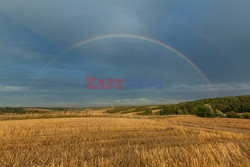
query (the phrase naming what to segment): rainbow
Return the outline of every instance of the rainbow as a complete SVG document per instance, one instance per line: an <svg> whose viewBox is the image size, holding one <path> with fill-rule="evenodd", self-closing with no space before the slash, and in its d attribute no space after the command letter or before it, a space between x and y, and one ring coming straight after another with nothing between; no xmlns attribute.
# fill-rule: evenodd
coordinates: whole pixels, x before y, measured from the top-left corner
<svg viewBox="0 0 250 167"><path fill-rule="evenodd" d="M79 42L73 45L62 52L49 61L38 73L35 78L37 78L42 72L44 70L51 64L66 53L71 50L80 46L90 43L100 40L103 40L113 38L130 38L137 39L150 42L158 45L171 51L180 57L192 66L203 78L207 83L207 84L211 85L211 83L204 73L187 57L179 51L172 47L160 41L147 37L138 35L128 34L105 34L107 35L103 35L90 38Z"/></svg>

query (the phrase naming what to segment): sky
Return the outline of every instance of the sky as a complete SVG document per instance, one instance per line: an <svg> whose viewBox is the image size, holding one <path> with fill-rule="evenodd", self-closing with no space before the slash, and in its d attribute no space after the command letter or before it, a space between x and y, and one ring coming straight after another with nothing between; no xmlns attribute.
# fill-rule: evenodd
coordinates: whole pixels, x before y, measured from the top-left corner
<svg viewBox="0 0 250 167"><path fill-rule="evenodd" d="M0 106L28 106L51 107L76 107L97 106L165 104L207 98L250 94L250 23L249 19L250 13L250 0L237 1L233 0L211 0L207 1L193 0L128 0L124 1L110 0L75 0L71 1L65 0L56 0L52 1L46 0L10 0L8 1L0 1ZM118 79L124 79L124 89L92 90L86 89L87 77L94 77L105 80L109 78ZM143 89L126 89L126 82L128 78L152 80L159 79L163 81L162 89L147 88Z"/></svg>

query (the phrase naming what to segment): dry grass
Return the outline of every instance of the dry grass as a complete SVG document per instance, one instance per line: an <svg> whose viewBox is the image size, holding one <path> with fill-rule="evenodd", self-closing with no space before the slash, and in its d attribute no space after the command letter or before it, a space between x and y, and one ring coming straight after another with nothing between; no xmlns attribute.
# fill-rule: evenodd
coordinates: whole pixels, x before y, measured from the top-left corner
<svg viewBox="0 0 250 167"><path fill-rule="evenodd" d="M171 123L177 125L181 125L191 127L200 127L208 129L214 129L228 131L232 132L249 134L250 136L250 120L248 119L244 119L224 118L204 118L193 116L189 115L191 116L177 116L169 117L167 120Z"/></svg>
<svg viewBox="0 0 250 167"><path fill-rule="evenodd" d="M134 166L153 166L157 167L162 166L243 166L250 166L250 136L245 133L238 133L207 129L203 127L193 127L174 125L174 119L186 119L184 118L144 119L127 118L93 117L87 118L65 118L0 121L0 166ZM196 118L188 118L197 121Z"/></svg>

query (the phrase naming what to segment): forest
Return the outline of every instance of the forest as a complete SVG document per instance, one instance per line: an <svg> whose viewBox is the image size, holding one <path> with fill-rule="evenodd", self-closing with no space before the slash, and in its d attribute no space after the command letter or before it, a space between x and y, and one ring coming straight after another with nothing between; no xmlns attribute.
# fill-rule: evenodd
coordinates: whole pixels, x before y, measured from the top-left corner
<svg viewBox="0 0 250 167"><path fill-rule="evenodd" d="M173 104L163 105L159 107L161 109L160 114L161 115L195 115L203 117L219 117L240 118L250 118L250 95L246 95L242 96L234 96L218 98L204 99L195 101L187 102L182 102L177 104Z"/></svg>

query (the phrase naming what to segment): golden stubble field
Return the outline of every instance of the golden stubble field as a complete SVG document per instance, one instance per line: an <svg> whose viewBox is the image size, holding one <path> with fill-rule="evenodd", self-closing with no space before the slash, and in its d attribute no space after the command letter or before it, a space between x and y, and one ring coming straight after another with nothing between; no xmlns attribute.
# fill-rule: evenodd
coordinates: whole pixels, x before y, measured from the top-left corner
<svg viewBox="0 0 250 167"><path fill-rule="evenodd" d="M215 123L213 126L213 119L204 119L193 117L184 117L156 118L127 118L105 117L67 118L17 120L0 121L0 166L70 166L129 166L133 167L146 166L152 166L156 167L167 166L202 166L206 167L213 166L250 166L250 142L249 129L250 121L237 119L215 119ZM230 125L234 130L230 132ZM203 126L192 126L198 124ZM226 130L223 126L227 126Z"/></svg>

